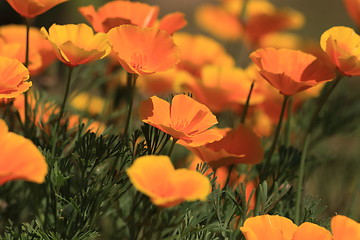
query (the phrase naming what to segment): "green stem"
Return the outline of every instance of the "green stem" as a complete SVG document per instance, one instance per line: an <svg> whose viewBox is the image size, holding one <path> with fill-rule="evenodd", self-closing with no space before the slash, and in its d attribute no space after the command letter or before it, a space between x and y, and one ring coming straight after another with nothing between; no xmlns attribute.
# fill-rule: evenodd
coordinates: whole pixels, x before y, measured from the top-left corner
<svg viewBox="0 0 360 240"><path fill-rule="evenodd" d="M128 73L128 88L130 92L129 102L126 123L123 134L123 137L126 138L128 137L129 126L130 124L132 112L134 95L136 84L136 82L138 75L130 73Z"/></svg>
<svg viewBox="0 0 360 240"><path fill-rule="evenodd" d="M172 152L177 141L177 139L173 139L172 142L172 143L169 150L168 155L170 158L172 153Z"/></svg>
<svg viewBox="0 0 360 240"><path fill-rule="evenodd" d="M289 98L289 96L284 95L284 98L281 111L279 118L279 120L274 134L274 138L270 149L269 154L268 152L267 162L270 162L272 158L272 156L275 150L277 143L281 128L282 122L286 107L287 102Z"/></svg>
<svg viewBox="0 0 360 240"><path fill-rule="evenodd" d="M291 141L290 136L291 138L291 133L292 119L292 115L293 101L293 97L291 96L289 100L289 102L287 108L287 119L285 127L285 146L288 148L290 145Z"/></svg>
<svg viewBox="0 0 360 240"><path fill-rule="evenodd" d="M299 173L299 177L298 181L296 194L295 211L295 224L299 225L300 223L300 213L302 192L303 184L303 180L305 173L305 163L308 146L308 145L310 141L310 135L312 134L307 134L304 144L303 150L301 155L301 159Z"/></svg>
<svg viewBox="0 0 360 240"><path fill-rule="evenodd" d="M231 178L231 174L234 168L235 164L233 164L229 166L229 170L228 174L224 187L225 190L226 188L227 187L229 183Z"/></svg>
<svg viewBox="0 0 360 240"><path fill-rule="evenodd" d="M71 81L72 74L74 67L69 66L69 68L68 66L69 72L66 86L65 95L64 93L63 103L62 103L60 112L58 121L58 125L60 125L61 120L63 116L65 108L69 93Z"/></svg>
<svg viewBox="0 0 360 240"><path fill-rule="evenodd" d="M25 62L24 64L26 68L28 68L29 62L29 39L30 33L31 19L25 18L26 26L26 37L25 56ZM24 94L24 106L25 124L24 132L25 136L27 136L29 121L29 115L28 110L29 106L28 99L28 95L26 91Z"/></svg>
<svg viewBox="0 0 360 240"><path fill-rule="evenodd" d="M306 162L306 158L308 147L308 145L310 141L311 133L315 126L316 126L317 120L318 117L323 107L331 94L342 78L343 77L342 75L338 75L328 90L321 98L318 103L317 107L311 118L311 120L308 128L305 135L305 139L303 145L303 151L301 156L299 173L298 174L299 177L297 187L296 193L295 212L295 224L299 224L300 218L300 211L302 199L302 191L304 183L304 179Z"/></svg>
<svg viewBox="0 0 360 240"><path fill-rule="evenodd" d="M242 115L241 122L243 125L245 122L245 121L248 110L250 102L251 95L254 87L255 81L253 81L250 87L250 88L247 98L244 108Z"/></svg>

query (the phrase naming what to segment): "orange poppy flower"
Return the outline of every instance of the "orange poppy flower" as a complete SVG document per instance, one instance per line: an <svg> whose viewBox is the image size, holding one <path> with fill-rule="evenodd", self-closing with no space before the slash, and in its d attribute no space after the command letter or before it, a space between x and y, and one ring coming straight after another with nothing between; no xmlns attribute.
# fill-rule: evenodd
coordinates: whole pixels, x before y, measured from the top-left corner
<svg viewBox="0 0 360 240"><path fill-rule="evenodd" d="M184 83L194 95L195 99L209 107L211 111L217 113L227 109L231 109L238 110L240 106L246 102L252 82L253 81L244 69L227 66L206 65L201 70L201 75L199 81L189 81ZM263 97L253 90L251 100L251 104L256 104L263 101Z"/></svg>
<svg viewBox="0 0 360 240"><path fill-rule="evenodd" d="M353 29L346 27L338 26L340 27L333 27L324 32L321 37L320 42L321 47L327 54L330 58L333 63L342 74L350 76L355 76L360 75L360 52L359 48L360 42L360 37Z"/></svg>
<svg viewBox="0 0 360 240"><path fill-rule="evenodd" d="M352 239L356 240L360 239L360 224L353 220L345 216L339 215L335 215L331 220L331 230L334 237L334 240L348 240Z"/></svg>
<svg viewBox="0 0 360 240"><path fill-rule="evenodd" d="M217 131L209 128L216 124L217 124L217 119L206 106L183 94L180 94L173 97L171 104L170 103L155 96L141 103L140 108L140 117L142 121L151 125L170 135L175 139L179 139L184 141L190 146L198 146L221 139L222 135Z"/></svg>
<svg viewBox="0 0 360 240"><path fill-rule="evenodd" d="M172 207L184 201L194 201L199 200L204 201L206 200L211 188L209 179L198 172L185 169L179 169L175 170L168 156L158 156L153 155L149 156L143 156L136 159L131 167L129 167L126 171L134 187L139 191L150 197L151 201L156 205L163 207Z"/></svg>
<svg viewBox="0 0 360 240"><path fill-rule="evenodd" d="M0 121L0 185L11 180L21 179L38 183L44 182L47 171L47 165L44 157L38 149L30 140L23 137L14 133L8 131L8 128L5 122L1 118Z"/></svg>
<svg viewBox="0 0 360 240"><path fill-rule="evenodd" d="M48 66L53 63L56 58L51 45L46 39L44 39L38 28L32 27L30 28L29 43L30 46L29 51L29 64L28 69L32 77L40 73ZM0 27L0 40L4 42L0 46L3 50L0 55L18 59L20 62L25 63L25 56L26 34L26 25L6 25ZM8 52L4 54L5 48L8 48Z"/></svg>
<svg viewBox="0 0 360 240"><path fill-rule="evenodd" d="M181 62L177 66L177 68L188 71L190 73L196 76L200 76L200 72L202 67L209 64L219 66L234 66L235 62L233 58L227 53L225 49L221 44L210 38L202 35L194 35L186 33L176 33L173 35L175 43L179 47Z"/></svg>
<svg viewBox="0 0 360 240"><path fill-rule="evenodd" d="M347 11L351 18L355 23L358 26L360 26L360 1L358 0L343 0L345 6Z"/></svg>
<svg viewBox="0 0 360 240"><path fill-rule="evenodd" d="M108 32L111 28L119 26L123 24L130 24L142 27L151 27L155 22L157 18L159 11L159 6L151 6L144 3L127 1L115 0L107 3L98 9L97 13L93 5L88 6L79 8L80 13L90 22L96 32Z"/></svg>
<svg viewBox="0 0 360 240"><path fill-rule="evenodd" d="M264 48L265 49L260 49L254 52L250 55L251 60L259 67L261 75L274 87L279 90L281 94L289 96L314 86L320 83L332 80L335 76L334 71L326 66L322 62L312 55L295 50L284 49Z"/></svg>
<svg viewBox="0 0 360 240"><path fill-rule="evenodd" d="M14 10L24 17L27 18L33 18L47 11L57 5L64 2L69 1L67 0L7 0L7 1L11 6Z"/></svg>
<svg viewBox="0 0 360 240"><path fill-rule="evenodd" d="M11 98L15 97L28 90L32 85L32 81L27 81L29 78L29 72L27 68L21 63L18 60L0 56L0 98Z"/></svg>
<svg viewBox="0 0 360 240"><path fill-rule="evenodd" d="M240 227L240 229L243 233L246 239L247 240L313 240L333 240L331 233L324 228L312 223L306 222L300 225L299 227L293 223L290 219L281 216L273 215L261 215L254 217L248 218L245 222L243 227Z"/></svg>
<svg viewBox="0 0 360 240"><path fill-rule="evenodd" d="M122 25L112 29L107 33L108 39L113 51L117 54L118 59L120 63L126 71L140 75L158 72L165 71L176 65L179 61L179 54L178 49L170 35L165 31L153 28L143 28L131 25Z"/></svg>
<svg viewBox="0 0 360 240"><path fill-rule="evenodd" d="M172 34L177 31L181 29L187 25L187 20L186 22L184 13L179 12L175 12L166 15L159 21L158 26L159 29L167 31L170 34Z"/></svg>
<svg viewBox="0 0 360 240"><path fill-rule="evenodd" d="M106 40L106 36L104 33L100 33L94 34L93 29L85 24L81 24L73 25L75 24L59 25L53 24L49 29L48 33L45 28L41 28L41 31L45 38L49 40L52 45L56 55L58 59L67 65L73 67L93 61L101 59L108 55L110 52L110 47Z"/></svg>
<svg viewBox="0 0 360 240"><path fill-rule="evenodd" d="M205 145L197 146L192 146L192 145L180 140L178 143L185 146L202 160L206 162L210 167L214 168L218 168L224 166L228 166L234 164L238 164L242 163L249 164L256 164L262 161L264 155L264 151L261 145L261 141L259 137L249 128L244 125L239 125L239 127L235 129L231 130L227 129L214 129L214 131L218 131L223 137L222 139L214 141Z"/></svg>

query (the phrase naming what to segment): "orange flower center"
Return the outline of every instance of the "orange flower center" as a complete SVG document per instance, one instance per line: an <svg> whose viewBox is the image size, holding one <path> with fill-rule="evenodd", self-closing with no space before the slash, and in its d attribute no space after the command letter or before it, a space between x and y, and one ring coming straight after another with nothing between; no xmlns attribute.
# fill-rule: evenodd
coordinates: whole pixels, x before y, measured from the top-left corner
<svg viewBox="0 0 360 240"><path fill-rule="evenodd" d="M139 52L135 52L131 55L130 62L131 66L136 69L143 69L146 64L146 60L147 60L146 56Z"/></svg>

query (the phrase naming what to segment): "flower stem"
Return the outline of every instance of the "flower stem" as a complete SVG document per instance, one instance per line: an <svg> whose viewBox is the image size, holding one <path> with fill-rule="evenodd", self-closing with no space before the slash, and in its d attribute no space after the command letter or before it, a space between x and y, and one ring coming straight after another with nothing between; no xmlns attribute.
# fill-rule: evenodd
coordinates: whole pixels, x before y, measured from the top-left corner
<svg viewBox="0 0 360 240"><path fill-rule="evenodd" d="M224 188L225 190L228 185L229 185L231 177L231 174L235 166L235 164L233 164L229 166L228 171L228 175L226 179L225 186L224 184Z"/></svg>
<svg viewBox="0 0 360 240"><path fill-rule="evenodd" d="M128 73L128 82L127 80L128 88L130 93L128 107L128 111L127 116L126 123L123 134L123 137L126 138L128 137L129 126L130 124L132 112L134 95L136 85L136 81L138 76L137 74Z"/></svg>
<svg viewBox="0 0 360 240"><path fill-rule="evenodd" d="M176 143L178 139L175 139L173 138L170 148L168 154L169 157L171 157L172 152Z"/></svg>
<svg viewBox="0 0 360 240"><path fill-rule="evenodd" d="M291 144L291 138L290 140L291 133L292 117L293 99L293 97L291 96L288 103L287 110L287 119L285 127L285 146L288 148Z"/></svg>
<svg viewBox="0 0 360 240"><path fill-rule="evenodd" d="M308 147L309 141L310 143L311 133L316 124L318 116L329 97L342 78L343 77L342 75L338 75L328 90L321 98L318 103L317 107L311 118L311 120L308 128L305 135L305 139L303 145L303 151L301 156L300 165L298 176L299 177L297 185L296 195L295 210L295 224L299 224L300 222L300 211L302 199L302 191L304 182L305 168L306 158Z"/></svg>
<svg viewBox="0 0 360 240"><path fill-rule="evenodd" d="M62 103L59 117L58 122L58 124L59 126L64 113L64 111L66 104L68 98L69 92L71 81L72 74L74 67L70 67L70 66L68 67L69 71L66 87L65 94L64 93L63 103Z"/></svg>
<svg viewBox="0 0 360 240"><path fill-rule="evenodd" d="M253 81L250 87L250 88L247 98L244 108L241 119L241 123L244 124L245 122L246 117L248 110L248 109L250 102L251 95L254 87L254 83L256 82Z"/></svg>
<svg viewBox="0 0 360 240"><path fill-rule="evenodd" d="M272 158L272 156L275 150L277 143L281 128L282 122L284 115L286 107L287 102L289 98L289 96L284 95L284 98L281 111L279 118L279 120L274 134L274 138L270 149L269 154L268 152L267 162L270 162Z"/></svg>
<svg viewBox="0 0 360 240"><path fill-rule="evenodd" d="M31 19L25 18L26 26L26 37L25 56L25 61L24 65L27 69L28 68L29 62L29 38L30 33ZM28 107L29 109L28 96L27 92L28 91L24 92L24 109L25 121L24 126L25 124L24 133L26 137L27 135L29 122L29 118Z"/></svg>

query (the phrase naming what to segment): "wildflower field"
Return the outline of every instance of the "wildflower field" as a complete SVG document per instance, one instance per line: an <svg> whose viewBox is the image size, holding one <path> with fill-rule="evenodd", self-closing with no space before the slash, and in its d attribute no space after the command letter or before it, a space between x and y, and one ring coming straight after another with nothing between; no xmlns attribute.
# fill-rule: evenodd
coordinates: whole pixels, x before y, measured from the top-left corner
<svg viewBox="0 0 360 240"><path fill-rule="evenodd" d="M360 34L360 0L322 0L323 8L319 22L309 20L317 18L291 7L294 2L278 0L222 0L182 1L182 10L168 11L178 1L72 0L0 0L0 240L85 240L89 239L148 240L216 239L239 240L360 240ZM325 5L332 6L338 2L337 14L327 14ZM322 29L318 23L327 21L335 24ZM337 19L345 18L349 24L336 24ZM314 0L314 8L321 1Z"/></svg>

